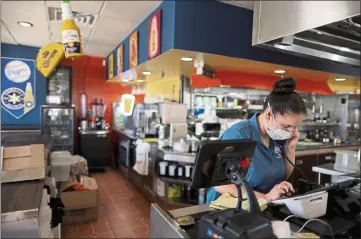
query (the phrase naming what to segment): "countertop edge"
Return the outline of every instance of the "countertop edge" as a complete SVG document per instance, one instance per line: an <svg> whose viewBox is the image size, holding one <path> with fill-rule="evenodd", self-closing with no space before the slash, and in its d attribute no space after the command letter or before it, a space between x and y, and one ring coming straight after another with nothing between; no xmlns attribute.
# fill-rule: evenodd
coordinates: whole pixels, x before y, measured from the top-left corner
<svg viewBox="0 0 361 239"><path fill-rule="evenodd" d="M296 148L296 152L295 157L300 156L312 155L321 154L325 154L334 152L336 150L357 150L361 147L358 145L351 145L349 146L340 146L321 148L311 149L307 149L297 150Z"/></svg>

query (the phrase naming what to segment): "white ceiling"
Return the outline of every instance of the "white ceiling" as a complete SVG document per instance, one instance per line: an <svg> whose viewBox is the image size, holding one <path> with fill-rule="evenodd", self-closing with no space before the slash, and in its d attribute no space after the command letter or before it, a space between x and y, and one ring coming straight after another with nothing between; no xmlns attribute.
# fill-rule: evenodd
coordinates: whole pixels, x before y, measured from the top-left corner
<svg viewBox="0 0 361 239"><path fill-rule="evenodd" d="M78 23L81 32L84 50L84 54L88 55L105 57L137 27L162 1L71 1L71 7L74 12L90 14L94 15L95 19L93 24L89 26ZM60 31L61 21L49 21L48 7L52 7L61 8L61 1L1 1L1 42L15 44L40 47L51 42L61 42ZM33 27L29 28L23 27L16 23L19 21L26 21L32 23Z"/></svg>
<svg viewBox="0 0 361 239"><path fill-rule="evenodd" d="M245 8L252 10L253 10L254 6L254 2L256 2L251 0L247 1L230 0L219 0L225 3L240 7Z"/></svg>

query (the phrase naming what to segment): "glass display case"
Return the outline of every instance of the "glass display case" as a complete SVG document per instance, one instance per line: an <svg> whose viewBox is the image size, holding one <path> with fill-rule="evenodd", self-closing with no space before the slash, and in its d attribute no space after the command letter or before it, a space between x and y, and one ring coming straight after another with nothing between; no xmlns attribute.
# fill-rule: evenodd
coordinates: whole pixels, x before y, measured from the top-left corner
<svg viewBox="0 0 361 239"><path fill-rule="evenodd" d="M47 85L47 104L57 104L61 105L70 106L72 103L71 97L72 79L72 67L62 66L61 67L57 67L53 74L49 77Z"/></svg>
<svg viewBox="0 0 361 239"><path fill-rule="evenodd" d="M49 135L52 139L53 151L68 151L72 154L74 154L74 135L75 113L75 107L55 106L41 106L41 130L42 134Z"/></svg>

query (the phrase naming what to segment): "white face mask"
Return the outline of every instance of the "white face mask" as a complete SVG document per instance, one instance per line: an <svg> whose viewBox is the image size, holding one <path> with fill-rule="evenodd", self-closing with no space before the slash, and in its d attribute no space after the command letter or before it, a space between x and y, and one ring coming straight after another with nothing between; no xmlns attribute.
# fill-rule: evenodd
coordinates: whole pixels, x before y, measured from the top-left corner
<svg viewBox="0 0 361 239"><path fill-rule="evenodd" d="M293 133L286 130L281 129L277 127L273 113L272 112L273 122L276 128L272 129L271 129L266 126L266 131L269 137L274 140L286 140L292 137Z"/></svg>

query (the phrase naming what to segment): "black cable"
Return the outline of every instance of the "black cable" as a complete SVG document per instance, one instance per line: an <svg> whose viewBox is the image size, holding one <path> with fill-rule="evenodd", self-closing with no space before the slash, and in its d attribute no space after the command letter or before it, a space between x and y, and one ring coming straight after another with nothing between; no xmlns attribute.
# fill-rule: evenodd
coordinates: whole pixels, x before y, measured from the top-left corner
<svg viewBox="0 0 361 239"><path fill-rule="evenodd" d="M300 172L302 176L307 182L307 183L311 185L314 183L306 177L303 172L303 170L302 170L295 165L284 153L283 151L282 154L292 166Z"/></svg>

